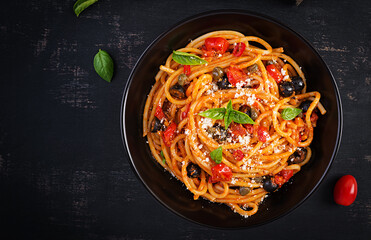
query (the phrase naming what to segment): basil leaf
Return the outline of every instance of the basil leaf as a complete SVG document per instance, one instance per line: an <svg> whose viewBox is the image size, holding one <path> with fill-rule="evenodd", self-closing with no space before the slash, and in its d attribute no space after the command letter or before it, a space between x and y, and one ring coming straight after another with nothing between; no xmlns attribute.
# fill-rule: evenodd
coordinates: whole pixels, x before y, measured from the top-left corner
<svg viewBox="0 0 371 240"><path fill-rule="evenodd" d="M112 82L111 81L113 74L114 67L112 58L110 56L106 51L99 49L99 52L95 55L94 60L94 67L99 76L108 82Z"/></svg>
<svg viewBox="0 0 371 240"><path fill-rule="evenodd" d="M163 151L161 151L160 154L162 158L163 163L167 162L166 161L166 159L165 159Z"/></svg>
<svg viewBox="0 0 371 240"><path fill-rule="evenodd" d="M77 17L78 17L81 12L91 5L98 1L99 0L79 0L74 4L73 9Z"/></svg>
<svg viewBox="0 0 371 240"><path fill-rule="evenodd" d="M255 124L255 122L246 114L242 112L236 110L232 110L230 113L230 117L234 122L242 124Z"/></svg>
<svg viewBox="0 0 371 240"><path fill-rule="evenodd" d="M230 99L227 105L226 112L224 118L225 129L227 129L232 121L232 119L230 115L231 115L231 111L233 110L232 103L232 102Z"/></svg>
<svg viewBox="0 0 371 240"><path fill-rule="evenodd" d="M179 51L173 51L173 54L172 59L176 62L183 65L200 65L208 63L207 61L193 54L183 52Z"/></svg>
<svg viewBox="0 0 371 240"><path fill-rule="evenodd" d="M218 164L222 162L222 148L221 146L219 147L213 151L211 153L210 151L210 156L212 159L213 160L217 163L218 163Z"/></svg>
<svg viewBox="0 0 371 240"><path fill-rule="evenodd" d="M198 115L209 118L214 119L222 120L224 117L226 110L225 108L213 108L200 113Z"/></svg>
<svg viewBox="0 0 371 240"><path fill-rule="evenodd" d="M291 120L293 119L302 112L302 109L296 108L287 108L283 109L281 113L281 117L285 120Z"/></svg>

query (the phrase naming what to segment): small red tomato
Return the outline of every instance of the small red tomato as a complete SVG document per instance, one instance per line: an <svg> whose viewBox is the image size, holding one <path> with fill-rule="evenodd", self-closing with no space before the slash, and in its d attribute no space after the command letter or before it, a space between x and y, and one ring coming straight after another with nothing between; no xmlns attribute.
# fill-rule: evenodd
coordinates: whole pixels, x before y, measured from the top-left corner
<svg viewBox="0 0 371 240"><path fill-rule="evenodd" d="M241 150L237 150L233 152L233 157L236 159L234 160L241 161L243 159L244 155L244 154Z"/></svg>
<svg viewBox="0 0 371 240"><path fill-rule="evenodd" d="M163 136L163 140L166 146L170 147L171 144L173 139L176 137L176 132L177 126L175 122L172 122L163 133L162 138Z"/></svg>
<svg viewBox="0 0 371 240"><path fill-rule="evenodd" d="M242 81L243 81L247 78L245 73L240 69L237 67L232 65L228 68L227 73L228 81L234 86Z"/></svg>
<svg viewBox="0 0 371 240"><path fill-rule="evenodd" d="M188 77L191 73L191 69L190 65L184 65L183 67L184 75L185 73Z"/></svg>
<svg viewBox="0 0 371 240"><path fill-rule="evenodd" d="M351 175L345 175L339 179L335 185L334 192L334 199L337 204L347 206L351 205L355 200L356 199L357 191L357 183L355 178Z"/></svg>
<svg viewBox="0 0 371 240"><path fill-rule="evenodd" d="M233 174L231 169L226 165L222 163L218 164L211 168L212 174L211 179L210 177L210 182L215 183L215 182L224 181L230 181L232 178Z"/></svg>
<svg viewBox="0 0 371 240"><path fill-rule="evenodd" d="M267 142L265 141L269 140L270 136L266 128L262 126L259 126L257 132L259 141L263 142Z"/></svg>
<svg viewBox="0 0 371 240"><path fill-rule="evenodd" d="M229 42L224 38L220 37L213 37L205 39L205 44L204 44L206 52L207 51L213 51L218 54L224 54L227 50L229 46Z"/></svg>
<svg viewBox="0 0 371 240"><path fill-rule="evenodd" d="M160 120L164 119L165 117L165 116L162 109L160 105L159 105L156 107L155 116L156 117Z"/></svg>
<svg viewBox="0 0 371 240"><path fill-rule="evenodd" d="M267 65L266 68L269 75L278 83L280 83L282 81L283 77L281 73L274 64L269 64L271 65Z"/></svg>
<svg viewBox="0 0 371 240"><path fill-rule="evenodd" d="M282 170L274 176L275 183L279 185L279 187L280 187L290 179L293 175L293 170L289 169L289 170L282 169L284 170Z"/></svg>
<svg viewBox="0 0 371 240"><path fill-rule="evenodd" d="M236 44L233 50L233 53L232 54L237 57L240 57L243 53L246 47L245 43L241 42L237 44Z"/></svg>

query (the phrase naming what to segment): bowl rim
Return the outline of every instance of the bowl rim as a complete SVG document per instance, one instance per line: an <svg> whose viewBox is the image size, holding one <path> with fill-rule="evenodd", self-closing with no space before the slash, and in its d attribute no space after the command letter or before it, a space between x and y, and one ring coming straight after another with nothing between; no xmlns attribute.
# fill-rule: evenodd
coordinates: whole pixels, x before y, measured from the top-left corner
<svg viewBox="0 0 371 240"><path fill-rule="evenodd" d="M232 9L220 9L216 10L207 11L192 15L181 20L169 27L155 38L146 48L138 58L138 59L131 71L123 91L120 109L120 123L121 139L126 153L129 158L130 166L137 177L140 181L151 194L150 195L169 211L176 215L193 223L203 226L218 229L245 229L260 226L269 223L282 217L288 214L301 205L317 190L329 171L340 147L343 130L343 109L339 90L334 77L330 69L319 53L317 51L303 36L286 25L274 18L264 14L248 10ZM243 226L231 227L221 227L199 222L183 215L174 209L170 207L157 196L145 182L140 175L135 165L131 154L129 148L126 133L126 124L124 115L126 111L127 96L135 73L138 66L141 62L143 58L152 47L161 39L176 28L189 22L197 19L222 14L229 14L246 15L263 19L281 27L296 35L302 41L309 46L312 51L321 61L331 78L337 105L338 116L338 124L336 142L329 162L321 177L316 184L307 195L287 211L260 223Z"/></svg>

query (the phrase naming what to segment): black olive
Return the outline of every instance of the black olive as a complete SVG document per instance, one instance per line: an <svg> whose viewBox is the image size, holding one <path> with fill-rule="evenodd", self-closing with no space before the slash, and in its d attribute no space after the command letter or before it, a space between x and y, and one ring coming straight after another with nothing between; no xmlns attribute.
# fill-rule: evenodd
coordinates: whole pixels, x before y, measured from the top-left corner
<svg viewBox="0 0 371 240"><path fill-rule="evenodd" d="M151 124L151 132L155 133L156 132L162 129L163 127L163 125L160 120L156 117L155 116Z"/></svg>
<svg viewBox="0 0 371 240"><path fill-rule="evenodd" d="M251 108L250 112L251 110L251 116L250 116L253 121L255 121L258 117L259 116L258 112L255 108Z"/></svg>
<svg viewBox="0 0 371 240"><path fill-rule="evenodd" d="M178 84L176 84L172 86L169 91L172 97L179 99L181 99L185 98L185 91L183 87Z"/></svg>
<svg viewBox="0 0 371 240"><path fill-rule="evenodd" d="M247 105L242 105L239 109L239 111L244 113L248 115L250 118L251 116L251 107Z"/></svg>
<svg viewBox="0 0 371 240"><path fill-rule="evenodd" d="M293 154L289 156L288 161L289 164L297 164L302 162L306 159L307 153L307 152L306 148L298 147L294 153Z"/></svg>
<svg viewBox="0 0 371 240"><path fill-rule="evenodd" d="M213 79L216 81L217 81L223 77L224 75L224 70L220 67L215 67L212 72Z"/></svg>
<svg viewBox="0 0 371 240"><path fill-rule="evenodd" d="M230 87L230 83L227 76L223 76L221 81L218 81L217 84L220 89L229 89Z"/></svg>
<svg viewBox="0 0 371 240"><path fill-rule="evenodd" d="M266 177L268 178L264 179L263 184L264 191L265 190L268 192L274 192L278 187L278 185L277 184L273 182L271 177Z"/></svg>
<svg viewBox="0 0 371 240"><path fill-rule="evenodd" d="M183 86L189 83L189 80L186 74L183 73L179 75L178 80L178 84L181 86Z"/></svg>
<svg viewBox="0 0 371 240"><path fill-rule="evenodd" d="M296 76L291 78L291 82L293 83L295 93L299 95L305 86L305 84L303 80L300 76Z"/></svg>
<svg viewBox="0 0 371 240"><path fill-rule="evenodd" d="M256 64L254 64L252 65L248 67L247 66L247 71L252 72L250 73L254 73L258 71L259 69L258 65Z"/></svg>
<svg viewBox="0 0 371 240"><path fill-rule="evenodd" d="M215 124L214 126L207 129L208 134L211 135L212 138L219 143L223 143L227 138L227 130L225 128L218 124Z"/></svg>
<svg viewBox="0 0 371 240"><path fill-rule="evenodd" d="M303 101L299 106L300 110L301 108L303 112L307 112L307 111L309 108L312 102L313 101L307 100L305 101Z"/></svg>
<svg viewBox="0 0 371 240"><path fill-rule="evenodd" d="M286 97L290 97L294 92L294 86L292 82L286 81L282 81L279 85L279 91L281 96Z"/></svg>
<svg viewBox="0 0 371 240"><path fill-rule="evenodd" d="M248 187L240 187L239 190L240 195L243 196L244 196L251 192L251 189Z"/></svg>
<svg viewBox="0 0 371 240"><path fill-rule="evenodd" d="M191 178L195 178L199 177L201 173L201 169L198 165L191 163L187 166L186 171L187 169L187 176Z"/></svg>

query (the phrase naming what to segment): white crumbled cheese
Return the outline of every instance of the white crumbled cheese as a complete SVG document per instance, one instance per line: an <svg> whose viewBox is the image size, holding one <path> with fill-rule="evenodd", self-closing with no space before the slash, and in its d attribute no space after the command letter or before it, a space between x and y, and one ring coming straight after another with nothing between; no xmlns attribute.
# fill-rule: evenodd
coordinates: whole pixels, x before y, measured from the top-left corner
<svg viewBox="0 0 371 240"><path fill-rule="evenodd" d="M204 159L204 162L210 162L210 159L208 157Z"/></svg>
<svg viewBox="0 0 371 240"><path fill-rule="evenodd" d="M204 118L200 120L201 126L201 128L206 129L212 126L213 124L212 119L208 118Z"/></svg>
<svg viewBox="0 0 371 240"><path fill-rule="evenodd" d="M287 75L287 71L285 70L283 69L285 68L281 68L281 73L283 76Z"/></svg>
<svg viewBox="0 0 371 240"><path fill-rule="evenodd" d="M248 145L250 141L250 136L248 135L244 135L246 136L241 137L243 136L238 136L238 139L241 144Z"/></svg>
<svg viewBox="0 0 371 240"><path fill-rule="evenodd" d="M189 129L185 129L185 132L184 130L185 135L189 136L188 135L190 134L190 130Z"/></svg>
<svg viewBox="0 0 371 240"><path fill-rule="evenodd" d="M285 75L283 79L284 80L285 80L289 79L289 75Z"/></svg>
<svg viewBox="0 0 371 240"><path fill-rule="evenodd" d="M203 145L201 144L197 147L200 149L202 149Z"/></svg>
<svg viewBox="0 0 371 240"><path fill-rule="evenodd" d="M237 181L237 179L236 178L232 178L231 180L231 184L235 184Z"/></svg>
<svg viewBox="0 0 371 240"><path fill-rule="evenodd" d="M222 57L222 54L218 54L218 57Z"/></svg>

